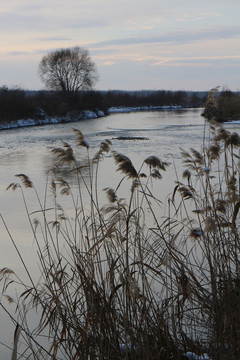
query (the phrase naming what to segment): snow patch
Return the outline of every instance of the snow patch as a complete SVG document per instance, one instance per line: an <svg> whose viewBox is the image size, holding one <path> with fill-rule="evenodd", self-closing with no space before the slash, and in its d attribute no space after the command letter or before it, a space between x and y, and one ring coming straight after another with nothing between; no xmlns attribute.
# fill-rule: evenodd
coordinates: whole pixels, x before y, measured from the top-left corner
<svg viewBox="0 0 240 360"><path fill-rule="evenodd" d="M83 113L83 119L87 119L96 118L98 117L96 113L92 111L88 110L84 110Z"/></svg>
<svg viewBox="0 0 240 360"><path fill-rule="evenodd" d="M69 114L65 117L43 117L36 119L28 118L30 119L22 119L14 121L2 123L0 123L0 130L10 129L15 128L31 126L45 125L50 124L65 123L69 122L80 121L84 119L93 119L105 116L104 112L99 110L93 111L89 110L86 110L79 112L76 114Z"/></svg>
<svg viewBox="0 0 240 360"><path fill-rule="evenodd" d="M180 106L141 106L139 107L112 107L108 109L108 113L110 114L115 113L123 113L139 111L149 111L168 110L175 110L183 108Z"/></svg>
<svg viewBox="0 0 240 360"><path fill-rule="evenodd" d="M205 353L202 355L198 355L192 352L187 352L185 355L188 360L211 360L207 354Z"/></svg>
<svg viewBox="0 0 240 360"><path fill-rule="evenodd" d="M240 124L240 120L234 120L225 122L223 123L227 125L230 124Z"/></svg>

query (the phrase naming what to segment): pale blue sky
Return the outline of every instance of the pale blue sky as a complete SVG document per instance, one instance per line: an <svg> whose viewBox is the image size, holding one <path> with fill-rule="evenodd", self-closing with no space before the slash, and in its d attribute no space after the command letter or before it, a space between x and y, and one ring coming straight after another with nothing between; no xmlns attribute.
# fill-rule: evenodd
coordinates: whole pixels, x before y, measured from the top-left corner
<svg viewBox="0 0 240 360"><path fill-rule="evenodd" d="M63 0L11 0L0 5L0 85L11 86L15 85L28 89L44 89L37 72L39 62L50 50L78 45L89 49L90 55L96 64L100 78L96 88L105 90L112 89L162 89L207 90L218 85L240 91L240 0L167 0Z"/></svg>

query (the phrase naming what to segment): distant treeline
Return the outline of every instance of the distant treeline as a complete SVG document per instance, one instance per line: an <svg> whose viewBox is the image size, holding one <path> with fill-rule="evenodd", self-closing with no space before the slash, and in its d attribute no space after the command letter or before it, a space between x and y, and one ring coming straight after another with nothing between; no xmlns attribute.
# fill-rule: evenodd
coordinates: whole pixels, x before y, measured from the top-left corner
<svg viewBox="0 0 240 360"><path fill-rule="evenodd" d="M11 121L22 119L33 118L37 119L42 117L53 116L65 116L73 111L94 110L99 109L106 113L110 107L137 107L144 106L146 107L159 106L203 107L205 103L207 92L166 91L165 90L153 91L92 91L80 92L74 96L67 96L59 92L45 91L26 91L19 88L8 88L3 85L0 89L0 122ZM233 93L229 91L225 91L219 95L220 102L219 106L221 110L222 117L230 116L231 119L236 116L235 112L237 108L240 114L239 95Z"/></svg>
<svg viewBox="0 0 240 360"><path fill-rule="evenodd" d="M195 107L199 107L203 106L206 98L207 93L197 92L175 91L158 90L154 91L118 91L109 91L104 93L104 97L109 107L122 107L127 106L127 107L150 106L170 106Z"/></svg>
<svg viewBox="0 0 240 360"><path fill-rule="evenodd" d="M0 89L0 121L9 121L30 118L37 118L45 116L66 116L70 111L94 110L99 109L106 113L110 107L128 107L151 106L165 106L174 105L186 107L200 107L204 105L206 93L200 93L180 91L167 91L163 90L159 91L91 91L81 92L73 97L67 96L59 92L45 91L26 91L19 88L8 88L3 85Z"/></svg>

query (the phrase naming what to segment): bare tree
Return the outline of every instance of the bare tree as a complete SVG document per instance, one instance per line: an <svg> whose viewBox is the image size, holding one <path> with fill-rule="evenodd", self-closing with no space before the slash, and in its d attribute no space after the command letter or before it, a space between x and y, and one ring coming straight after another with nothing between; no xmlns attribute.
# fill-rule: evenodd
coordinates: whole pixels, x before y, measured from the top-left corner
<svg viewBox="0 0 240 360"><path fill-rule="evenodd" d="M62 49L50 52L49 54L43 57L39 65L39 74L41 79L45 84L48 89L60 91L67 94L76 94L78 91L91 89L98 78L94 62L91 59L87 50L77 46L72 48Z"/></svg>

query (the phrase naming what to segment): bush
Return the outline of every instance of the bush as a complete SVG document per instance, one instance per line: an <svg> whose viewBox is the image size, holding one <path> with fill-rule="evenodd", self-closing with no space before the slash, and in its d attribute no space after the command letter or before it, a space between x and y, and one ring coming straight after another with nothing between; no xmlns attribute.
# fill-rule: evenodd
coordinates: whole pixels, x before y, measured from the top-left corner
<svg viewBox="0 0 240 360"><path fill-rule="evenodd" d="M218 98L218 103L219 113L217 119L217 120L222 121L235 120L239 120L240 118L240 95L232 92L228 90L223 90Z"/></svg>

